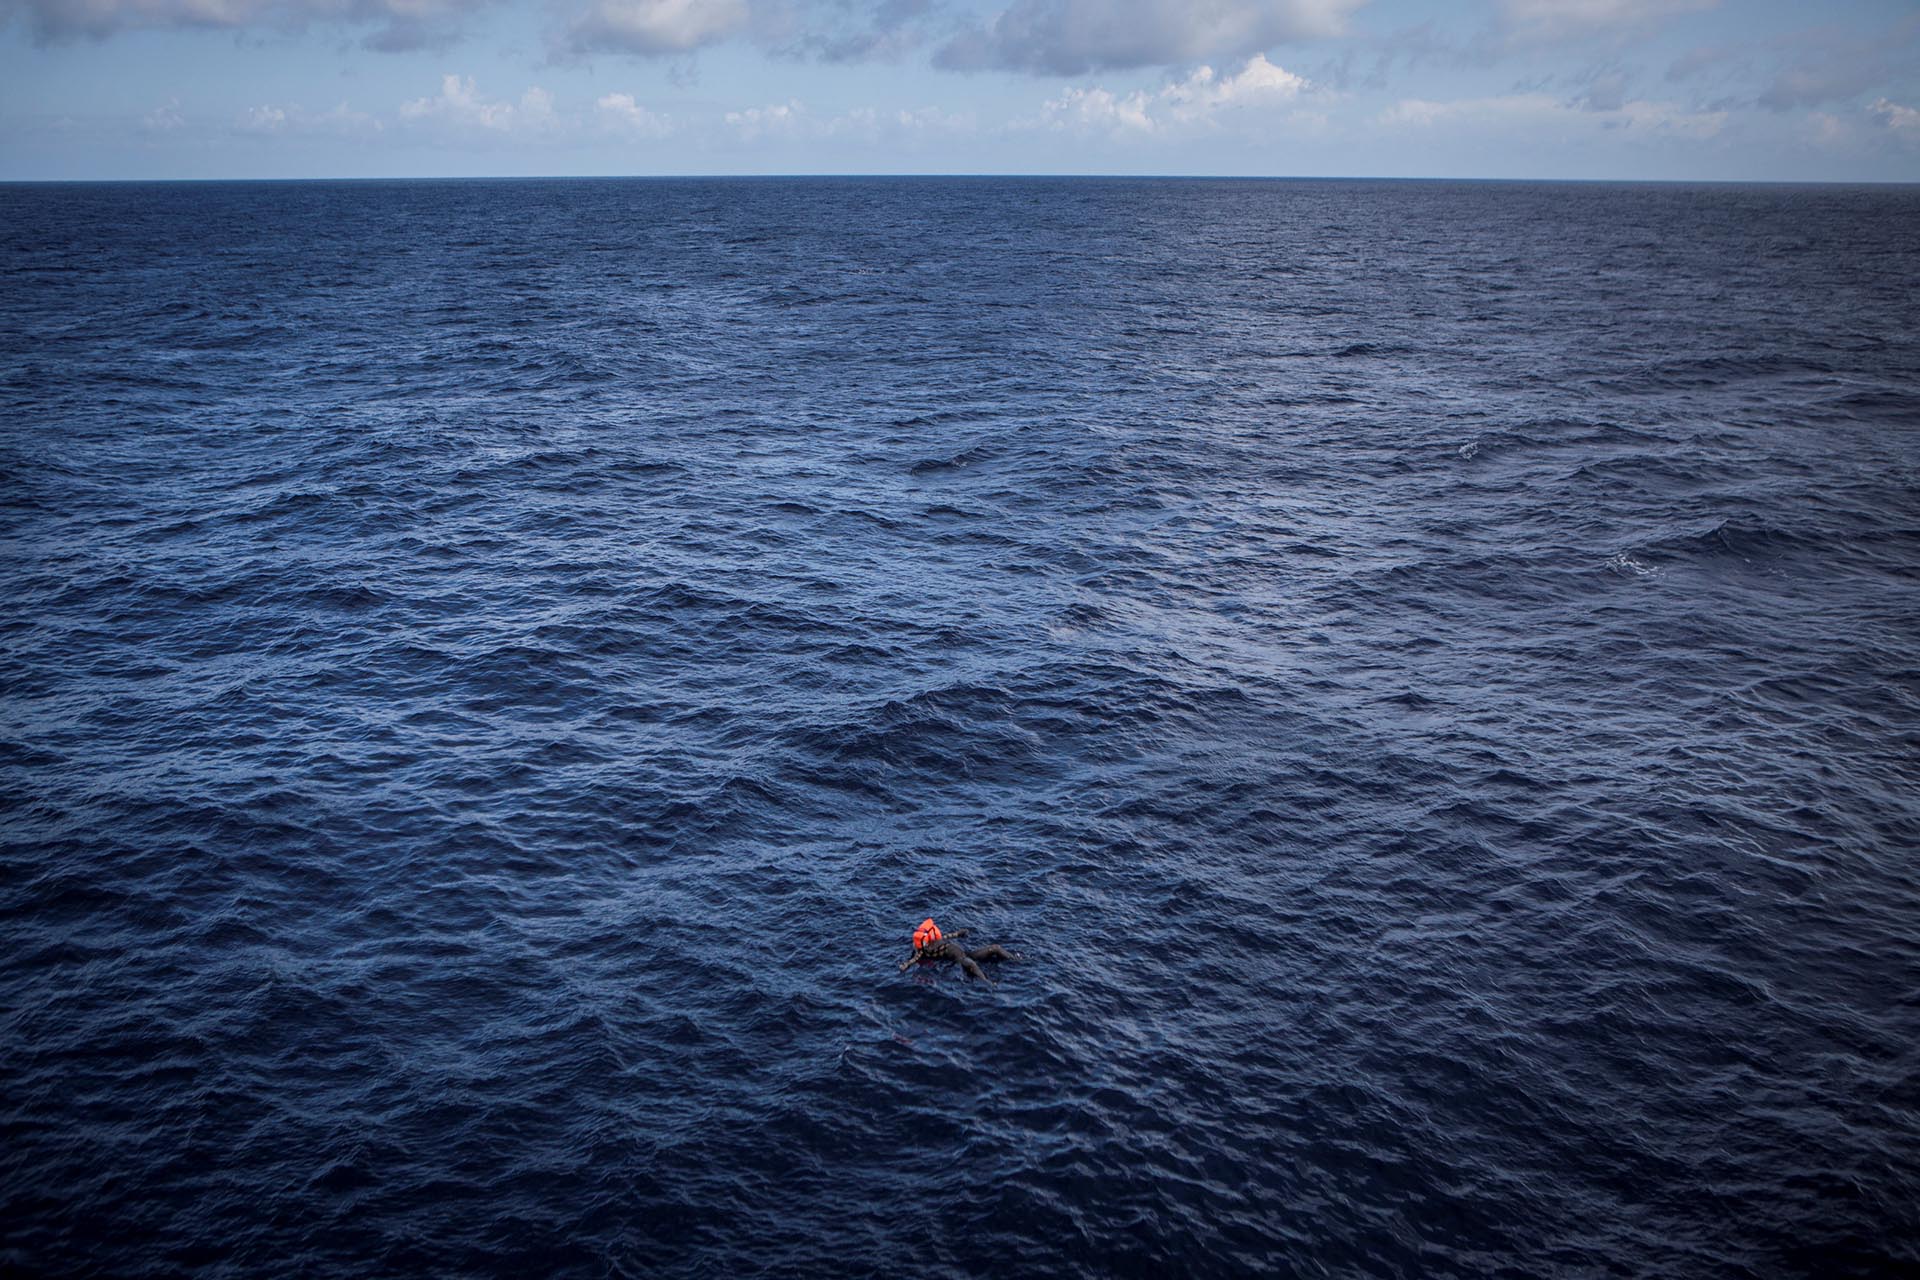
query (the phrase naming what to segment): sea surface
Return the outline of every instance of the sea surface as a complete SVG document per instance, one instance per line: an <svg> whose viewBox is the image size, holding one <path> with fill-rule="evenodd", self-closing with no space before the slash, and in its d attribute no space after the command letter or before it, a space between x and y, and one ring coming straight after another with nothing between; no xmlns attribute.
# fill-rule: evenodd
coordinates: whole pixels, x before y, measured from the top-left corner
<svg viewBox="0 0 1920 1280"><path fill-rule="evenodd" d="M0 205L0 1273L123 1276L1876 1276L1920 1268L1920 188L959 179L9 185ZM1023 953L985 982L900 965L924 916Z"/></svg>

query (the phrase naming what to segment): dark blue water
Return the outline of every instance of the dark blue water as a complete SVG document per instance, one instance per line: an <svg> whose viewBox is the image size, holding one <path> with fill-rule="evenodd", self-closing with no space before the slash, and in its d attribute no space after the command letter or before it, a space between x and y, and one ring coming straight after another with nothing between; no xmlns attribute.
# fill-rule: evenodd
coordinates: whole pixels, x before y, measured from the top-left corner
<svg viewBox="0 0 1920 1280"><path fill-rule="evenodd" d="M1920 193L1902 189L977 180L288 184L0 187L0 507L4 716L0 777L0 1270L126 1275L1872 1275L1920 1266ZM927 914L1025 952L990 985L896 967Z"/></svg>

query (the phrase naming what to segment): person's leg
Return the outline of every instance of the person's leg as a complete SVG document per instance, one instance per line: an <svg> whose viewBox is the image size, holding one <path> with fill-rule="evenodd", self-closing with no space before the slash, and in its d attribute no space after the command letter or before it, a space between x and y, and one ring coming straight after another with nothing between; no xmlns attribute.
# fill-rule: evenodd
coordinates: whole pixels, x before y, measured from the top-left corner
<svg viewBox="0 0 1920 1280"><path fill-rule="evenodd" d="M956 946L953 950L957 953L955 957L962 970L971 978L985 978L984 974L975 960L968 952L960 951Z"/></svg>
<svg viewBox="0 0 1920 1280"><path fill-rule="evenodd" d="M994 961L1019 959L1018 954L1010 952L998 944L989 944L971 952L972 959Z"/></svg>

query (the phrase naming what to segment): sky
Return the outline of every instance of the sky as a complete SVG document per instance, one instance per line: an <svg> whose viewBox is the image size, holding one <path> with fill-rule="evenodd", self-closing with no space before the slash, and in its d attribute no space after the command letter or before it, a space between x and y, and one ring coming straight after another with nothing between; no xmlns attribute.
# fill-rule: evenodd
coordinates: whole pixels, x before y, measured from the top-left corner
<svg viewBox="0 0 1920 1280"><path fill-rule="evenodd" d="M1920 2L1902 0L1458 0L1447 4L1384 0L0 0L0 180L41 179L884 173L1052 173L1920 182Z"/></svg>

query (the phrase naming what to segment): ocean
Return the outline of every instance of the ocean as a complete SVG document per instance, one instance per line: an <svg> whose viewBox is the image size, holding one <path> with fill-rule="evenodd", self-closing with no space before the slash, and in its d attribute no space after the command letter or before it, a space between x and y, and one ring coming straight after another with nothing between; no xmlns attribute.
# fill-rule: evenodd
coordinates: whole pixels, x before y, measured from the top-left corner
<svg viewBox="0 0 1920 1280"><path fill-rule="evenodd" d="M0 185L0 587L0 1272L125 1276L1870 1276L1920 1266L1920 188L980 178ZM922 917L1022 953L972 983L948 966L900 969Z"/></svg>

